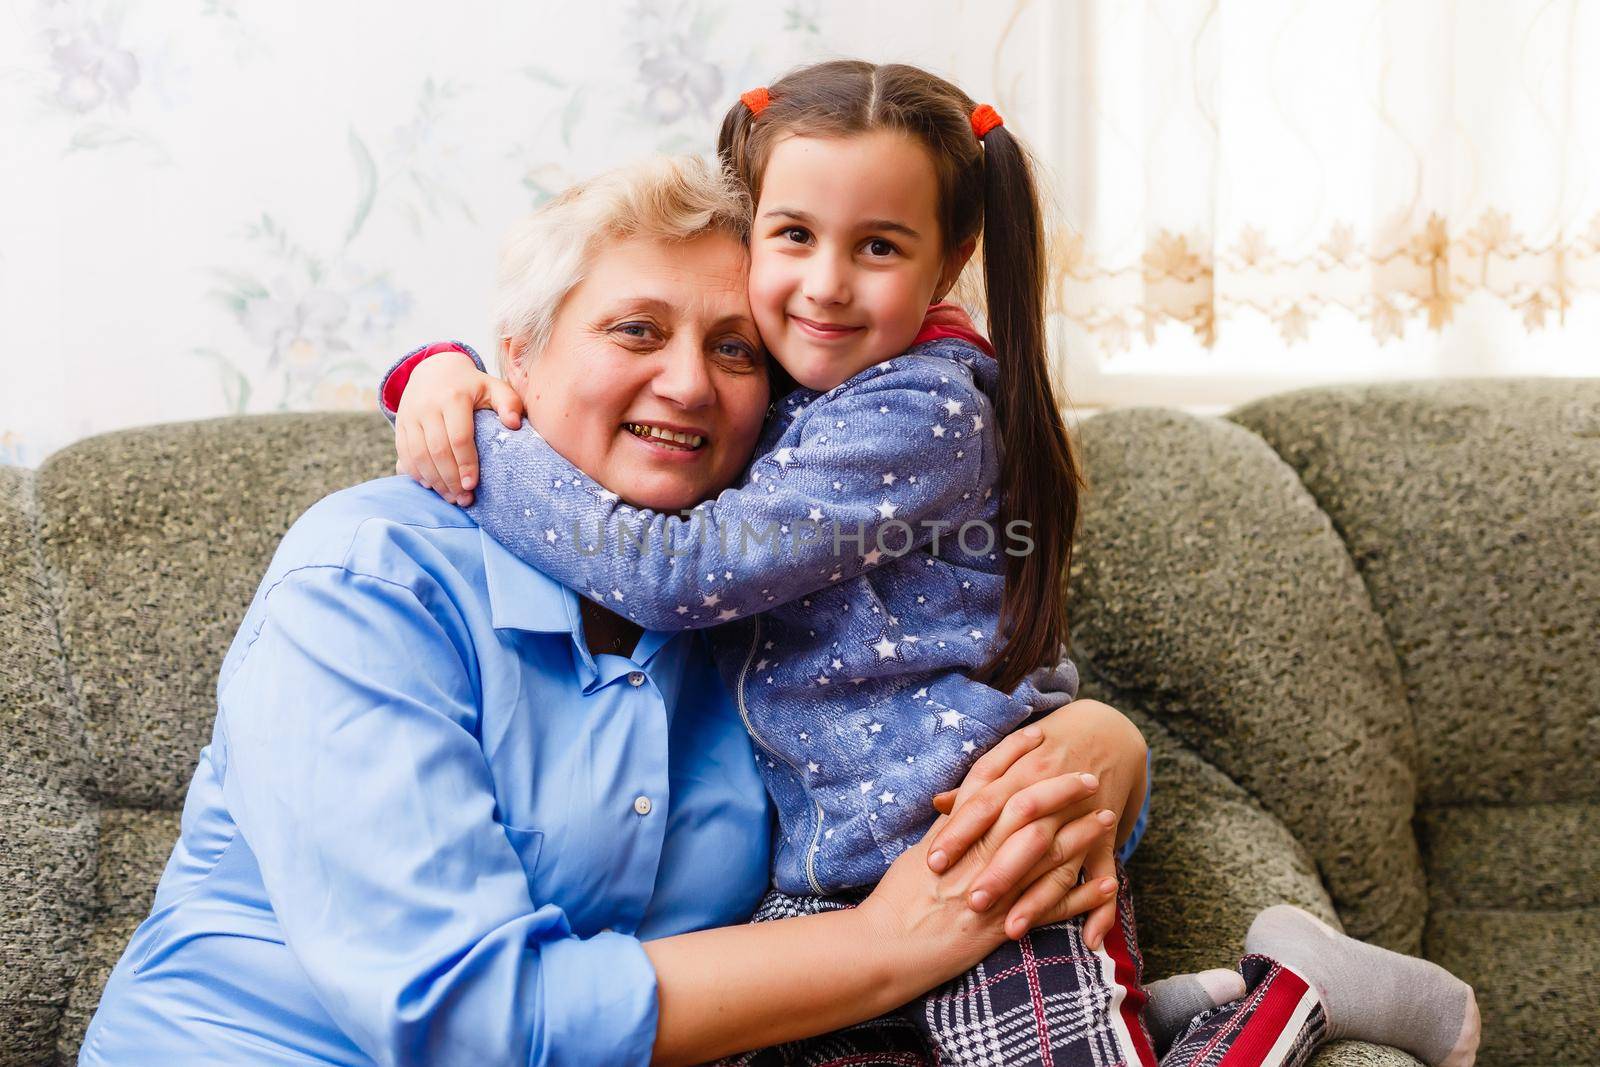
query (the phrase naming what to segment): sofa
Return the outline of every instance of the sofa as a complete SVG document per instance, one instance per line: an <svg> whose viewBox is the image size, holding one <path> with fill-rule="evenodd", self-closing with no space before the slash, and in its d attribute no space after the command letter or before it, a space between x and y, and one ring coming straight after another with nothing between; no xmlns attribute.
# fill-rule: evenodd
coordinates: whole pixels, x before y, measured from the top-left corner
<svg viewBox="0 0 1600 1067"><path fill-rule="evenodd" d="M1304 906L1360 938L1439 961L1475 986L1485 1022L1481 1064L1600 1063L1600 538L1600 381L1511 379L1330 387L1280 394L1213 418L1160 409L1125 409L1086 419L1077 430L1089 482L1068 598L1083 691L1135 716L1152 746L1155 786L1150 830L1131 866L1148 977L1232 963L1254 913L1281 900ZM143 916L176 834L186 785L214 717L213 677L281 533L322 494L393 470L388 428L376 415L282 414L155 426L82 440L31 471L0 466L0 1066L71 1062L111 966ZM1393 1049L1343 1041L1321 1051L1318 1066L1413 1064Z"/></svg>

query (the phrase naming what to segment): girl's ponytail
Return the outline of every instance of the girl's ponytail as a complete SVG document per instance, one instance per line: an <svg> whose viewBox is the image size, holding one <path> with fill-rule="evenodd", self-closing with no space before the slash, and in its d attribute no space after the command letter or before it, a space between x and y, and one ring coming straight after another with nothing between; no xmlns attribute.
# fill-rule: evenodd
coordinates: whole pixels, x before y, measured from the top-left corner
<svg viewBox="0 0 1600 1067"><path fill-rule="evenodd" d="M1083 479L1052 388L1045 328L1046 267L1042 220L1031 164L1021 144L998 124L983 134L983 264L989 334L1002 365L996 402L996 422L1002 450L1000 468L1001 516L1008 545L1013 522L1028 523L1020 529L1034 544L1031 553L1008 556L1000 625L1005 642L975 677L1007 693L1037 666L1054 663L1069 634L1064 599Z"/></svg>

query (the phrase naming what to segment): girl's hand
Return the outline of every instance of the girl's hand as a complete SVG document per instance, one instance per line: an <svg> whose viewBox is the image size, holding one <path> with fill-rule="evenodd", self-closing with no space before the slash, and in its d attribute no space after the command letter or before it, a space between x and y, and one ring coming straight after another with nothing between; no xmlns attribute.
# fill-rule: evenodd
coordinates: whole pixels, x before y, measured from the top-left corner
<svg viewBox="0 0 1600 1067"><path fill-rule="evenodd" d="M1115 844L1131 832L1145 795L1146 745L1137 728L1117 710L1097 701L1080 700L1057 710L1038 723L1010 735L975 764L958 791L935 798L935 807L954 814L940 823L928 851L932 869L945 869L977 842L998 836L1003 843L986 857L986 867L974 881L969 905L982 911L993 907L1018 884L1029 888L1008 912L1007 933L1017 938L1052 914L1062 886L1075 885L1081 870L1086 885L1115 879ZM1116 921L1115 894L1097 903L1083 930L1086 944L1097 949ZM1079 849L1057 839L1067 825L1096 812L1105 822L1102 836ZM1062 801L1070 793L1060 780L1086 773L1098 782L1092 796ZM1049 881L1038 876L1046 866L1054 873Z"/></svg>
<svg viewBox="0 0 1600 1067"><path fill-rule="evenodd" d="M477 473L473 412L481 407L494 409L508 429L519 429L524 409L521 398L507 382L477 370L470 359L459 351L434 354L417 365L407 382L395 417L397 472L409 476L451 502L463 507L471 505Z"/></svg>
<svg viewBox="0 0 1600 1067"><path fill-rule="evenodd" d="M996 897L996 906L979 912L967 902L986 864L984 857L1000 849L1006 837L997 826L980 837L968 854L953 862L944 874L934 875L926 862L930 841L946 829L949 819L942 816L917 845L900 855L858 909L872 930L873 944L891 946L891 954L902 954L889 970L917 976L918 987L900 1001L969 970L1002 943L1008 935L1005 922L1008 908L1046 882L1053 904L1036 913L1036 924L1057 922L1115 899L1115 882L1068 885L1052 870L1044 869L1038 880L1027 879ZM1095 839L1106 837L1106 828L1092 813L1065 823L1055 834L1069 851L1085 851ZM1082 800L1092 791L1079 775L1063 791Z"/></svg>

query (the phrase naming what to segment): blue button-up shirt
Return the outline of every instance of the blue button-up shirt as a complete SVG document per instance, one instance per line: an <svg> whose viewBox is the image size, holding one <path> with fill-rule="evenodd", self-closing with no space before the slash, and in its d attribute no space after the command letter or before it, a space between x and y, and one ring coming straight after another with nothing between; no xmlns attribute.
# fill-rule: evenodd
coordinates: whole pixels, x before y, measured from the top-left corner
<svg viewBox="0 0 1600 1067"><path fill-rule="evenodd" d="M646 631L631 656L589 654L575 594L510 555L460 511L403 478L390 478L343 491L312 507L287 534L221 668L217 721L186 798L181 833L151 908L115 969L87 1035L79 1063L623 1064L648 1063L656 1026L656 981L640 941L746 919L767 884L771 816L748 737L699 635Z"/></svg>

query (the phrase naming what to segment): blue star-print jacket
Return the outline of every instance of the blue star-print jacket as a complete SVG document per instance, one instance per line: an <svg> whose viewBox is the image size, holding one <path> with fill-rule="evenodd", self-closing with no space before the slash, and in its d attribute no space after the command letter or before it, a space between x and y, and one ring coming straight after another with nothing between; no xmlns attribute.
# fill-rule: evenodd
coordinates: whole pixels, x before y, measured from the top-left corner
<svg viewBox="0 0 1600 1067"><path fill-rule="evenodd" d="M1037 671L1008 694L967 677L991 654L1002 595L1006 550L1025 551L1028 532L1000 529L995 488L999 459L990 398L999 373L996 361L967 340L942 336L865 370L827 392L798 389L778 403L742 482L682 516L631 508L566 461L530 427L508 432L491 411L475 416L481 480L469 513L484 530L532 566L648 629L708 628L719 666L758 749L757 760L780 817L773 883L786 893L827 895L876 883L899 853L920 839L934 820L933 795L958 785L976 758L1028 718L1071 702L1079 680L1070 660ZM389 373L415 364L417 355L454 347L482 363L466 345L437 345L405 356ZM1121 851L1130 855L1138 830Z"/></svg>

